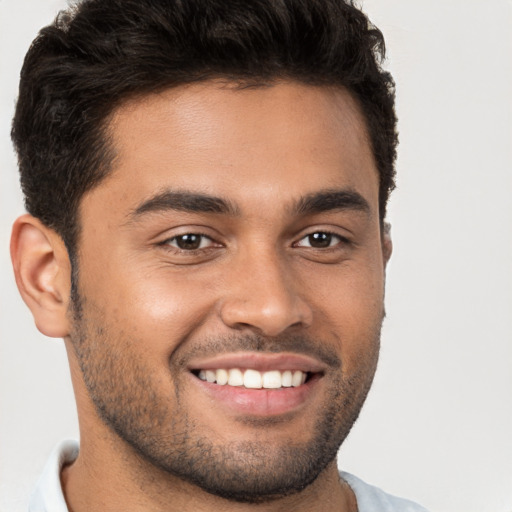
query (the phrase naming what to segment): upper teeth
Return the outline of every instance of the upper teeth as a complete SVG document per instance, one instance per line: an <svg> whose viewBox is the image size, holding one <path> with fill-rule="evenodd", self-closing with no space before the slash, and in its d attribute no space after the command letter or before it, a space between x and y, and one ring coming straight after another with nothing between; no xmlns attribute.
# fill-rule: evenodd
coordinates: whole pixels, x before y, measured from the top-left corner
<svg viewBox="0 0 512 512"><path fill-rule="evenodd" d="M253 389L274 389L284 387L296 387L304 384L307 374L299 370L291 371L272 371L260 372L256 370L250 369L243 371L239 369L219 369L215 370L200 370L198 375L201 380L220 385L241 386Z"/></svg>

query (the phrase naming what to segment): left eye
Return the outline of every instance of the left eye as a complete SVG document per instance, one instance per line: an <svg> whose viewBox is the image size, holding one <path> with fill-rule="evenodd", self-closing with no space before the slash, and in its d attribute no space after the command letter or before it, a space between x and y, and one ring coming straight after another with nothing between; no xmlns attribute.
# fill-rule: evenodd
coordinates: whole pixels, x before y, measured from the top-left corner
<svg viewBox="0 0 512 512"><path fill-rule="evenodd" d="M321 249L324 248L329 248L338 245L343 239L339 236L331 233L325 232L315 232L305 237L298 242L295 246L302 247L308 247Z"/></svg>
<svg viewBox="0 0 512 512"><path fill-rule="evenodd" d="M191 251L205 248L211 246L213 242L210 238L205 235L190 233L186 233L188 234L179 235L172 238L166 241L164 245L169 245L177 248L183 250L187 250Z"/></svg>

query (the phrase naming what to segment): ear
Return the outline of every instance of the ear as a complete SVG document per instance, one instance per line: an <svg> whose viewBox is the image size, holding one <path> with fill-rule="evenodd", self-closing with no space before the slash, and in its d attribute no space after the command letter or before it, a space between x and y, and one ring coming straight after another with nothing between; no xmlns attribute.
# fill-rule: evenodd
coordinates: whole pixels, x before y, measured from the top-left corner
<svg viewBox="0 0 512 512"><path fill-rule="evenodd" d="M393 247L391 235L391 224L387 221L383 222L382 243L382 248L384 263L386 266L392 254Z"/></svg>
<svg viewBox="0 0 512 512"><path fill-rule="evenodd" d="M11 240L11 256L17 285L23 299L31 311L37 327L41 333L51 337L66 337L69 333L69 324L67 313L70 298L71 276L71 266L67 250L60 236L31 215L26 214L18 218L13 225Z"/></svg>

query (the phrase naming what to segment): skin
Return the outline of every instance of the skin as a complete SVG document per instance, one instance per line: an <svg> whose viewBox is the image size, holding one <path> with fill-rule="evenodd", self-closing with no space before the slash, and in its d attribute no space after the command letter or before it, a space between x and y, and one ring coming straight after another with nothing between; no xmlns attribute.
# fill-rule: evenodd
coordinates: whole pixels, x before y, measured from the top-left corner
<svg viewBox="0 0 512 512"><path fill-rule="evenodd" d="M62 472L62 484L71 511L148 510L355 510L355 499L349 487L339 479L334 454L355 421L373 379L378 356L380 328L383 316L385 266L392 249L378 214L378 176L361 113L346 90L281 82L267 87L240 88L214 80L131 100L117 109L108 125L116 155L112 173L83 198L80 208L81 231L78 255L78 296L71 297L71 266L62 239L32 216L22 216L14 226L11 249L18 286L43 334L65 338L79 415L81 448L77 461ZM190 370L194 362L229 354L251 357L258 351L264 356L306 354L323 365L316 383L301 402L282 413L243 412L207 394ZM301 455L324 460L312 478L300 474L307 488L270 493L259 503L252 499L227 499L197 485L164 466L170 458L179 458L179 450L193 455L211 471L253 478L284 479L283 459L291 468ZM229 211L191 211L190 207L171 208L165 192L183 193L219 198L229 205ZM326 208L325 191L352 198L340 208ZM199 249L179 248L185 234L201 234ZM304 199L320 196L322 207L301 209ZM332 233L326 245L315 246L313 233ZM317 439L324 427L327 440ZM364 205L354 204L353 197L361 198Z"/></svg>

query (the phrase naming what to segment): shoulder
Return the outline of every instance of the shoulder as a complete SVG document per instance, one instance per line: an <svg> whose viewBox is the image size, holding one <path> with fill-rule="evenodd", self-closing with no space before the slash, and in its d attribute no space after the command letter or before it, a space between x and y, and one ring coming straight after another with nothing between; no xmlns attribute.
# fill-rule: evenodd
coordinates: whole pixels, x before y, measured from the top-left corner
<svg viewBox="0 0 512 512"><path fill-rule="evenodd" d="M60 474L63 466L69 464L75 460L78 455L79 447L77 442L72 440L67 440L60 443L54 450L50 456L46 464L42 474L37 483L30 500L29 508L29 512L44 512L48 511L55 512L68 512L60 481Z"/></svg>
<svg viewBox="0 0 512 512"><path fill-rule="evenodd" d="M397 497L386 493L380 489L366 483L357 477L345 472L340 472L341 478L347 482L352 489L356 497L358 508L358 512L428 512L425 508L409 500Z"/></svg>

